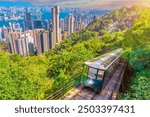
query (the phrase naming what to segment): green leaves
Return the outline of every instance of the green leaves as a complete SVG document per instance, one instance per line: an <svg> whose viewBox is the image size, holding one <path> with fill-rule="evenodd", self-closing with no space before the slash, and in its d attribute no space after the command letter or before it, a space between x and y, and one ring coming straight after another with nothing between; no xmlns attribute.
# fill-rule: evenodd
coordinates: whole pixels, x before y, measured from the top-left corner
<svg viewBox="0 0 150 117"><path fill-rule="evenodd" d="M150 43L149 45L150 39L150 13L149 15L150 9L145 9L141 11L138 13L140 16L136 21L132 28L127 31L125 37L126 37L123 41L122 45L126 48L125 55L125 56L134 69L135 71L135 76L133 76L133 80L130 85L131 90L126 94L123 95L123 98L126 99L143 99L141 100L148 99L146 100L150 99L150 60Z"/></svg>
<svg viewBox="0 0 150 117"><path fill-rule="evenodd" d="M137 73L136 74L135 78L136 77L132 83L131 84L132 92L129 91L128 93L124 94L124 99L129 99L144 100L149 100L150 98L150 90L149 85L150 87L150 80L149 82L150 76L150 71L149 69L145 70L147 69L141 71Z"/></svg>
<svg viewBox="0 0 150 117"><path fill-rule="evenodd" d="M47 72L46 74L47 67L45 59L42 57L37 57L25 58L21 56L17 55L12 55L5 52L0 52L0 94L0 99L16 99L14 100L23 99L44 99L44 92L51 88L51 81L47 76Z"/></svg>

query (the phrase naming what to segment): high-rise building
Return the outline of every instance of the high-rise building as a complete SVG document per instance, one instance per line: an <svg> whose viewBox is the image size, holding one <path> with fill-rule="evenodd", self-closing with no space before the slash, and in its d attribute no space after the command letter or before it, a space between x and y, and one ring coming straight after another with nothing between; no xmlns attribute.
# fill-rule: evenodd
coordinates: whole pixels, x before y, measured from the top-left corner
<svg viewBox="0 0 150 117"><path fill-rule="evenodd" d="M42 47L43 43L42 39L43 41L43 34L42 36L43 31L41 31L36 35L37 43L37 55L39 55L43 52Z"/></svg>
<svg viewBox="0 0 150 117"><path fill-rule="evenodd" d="M68 35L71 35L74 31L74 16L71 14L70 13L68 20Z"/></svg>
<svg viewBox="0 0 150 117"><path fill-rule="evenodd" d="M13 31L16 32L21 32L22 30L22 28L21 28L19 23L14 23L12 24L13 28Z"/></svg>
<svg viewBox="0 0 150 117"><path fill-rule="evenodd" d="M65 17L64 20L64 30L67 31L68 31L68 17Z"/></svg>
<svg viewBox="0 0 150 117"><path fill-rule="evenodd" d="M53 35L53 39L57 41L55 42L58 43L60 42L60 36L59 23L59 6L56 6L52 8L52 29L54 34Z"/></svg>
<svg viewBox="0 0 150 117"><path fill-rule="evenodd" d="M78 25L79 27L79 22L77 21L75 21L74 26L74 31L79 31Z"/></svg>
<svg viewBox="0 0 150 117"><path fill-rule="evenodd" d="M21 35L21 38L19 39L17 39L18 45L17 44L18 48L18 51L19 49L18 54L26 56L27 55L30 53L34 53L34 47L33 36L31 35L29 34L31 33L25 32Z"/></svg>
<svg viewBox="0 0 150 117"><path fill-rule="evenodd" d="M28 52L28 48L27 44L28 46L27 41L25 37L25 34L23 34L20 40L22 45L21 44L22 48L22 52L24 56L26 56Z"/></svg>
<svg viewBox="0 0 150 117"><path fill-rule="evenodd" d="M62 41L62 35L61 31L62 32L60 27L59 31L60 30L59 34L60 42Z"/></svg>
<svg viewBox="0 0 150 117"><path fill-rule="evenodd" d="M14 32L12 23L9 22L10 32Z"/></svg>
<svg viewBox="0 0 150 117"><path fill-rule="evenodd" d="M45 20L45 29L48 30L50 29L50 24L48 20Z"/></svg>
<svg viewBox="0 0 150 117"><path fill-rule="evenodd" d="M31 31L33 31L34 46L36 49L38 47L37 42L37 38L38 32L39 34L42 30L43 32L43 29L36 29Z"/></svg>
<svg viewBox="0 0 150 117"><path fill-rule="evenodd" d="M34 49L33 38L30 34L31 33L26 33L26 32L22 34L23 33L15 32L10 32L9 35L8 40L8 44L9 52L12 53L26 56L28 53L34 53Z"/></svg>
<svg viewBox="0 0 150 117"><path fill-rule="evenodd" d="M27 53L34 53L34 41L33 36L29 33L24 33L25 38L27 47Z"/></svg>
<svg viewBox="0 0 150 117"><path fill-rule="evenodd" d="M60 27L62 32L64 32L64 27L65 29L64 23L64 19L61 18L60 21Z"/></svg>
<svg viewBox="0 0 150 117"><path fill-rule="evenodd" d="M54 32L52 31L50 31L50 49L53 49L54 48L56 44L56 40L54 40Z"/></svg>
<svg viewBox="0 0 150 117"><path fill-rule="evenodd" d="M52 19L50 19L49 22L50 29L52 29Z"/></svg>
<svg viewBox="0 0 150 117"><path fill-rule="evenodd" d="M25 19L25 26L26 30L32 30L32 22L31 13L30 12L26 12Z"/></svg>
<svg viewBox="0 0 150 117"><path fill-rule="evenodd" d="M29 54L30 53L32 53L38 55L51 49L52 48L54 48L56 44L55 40L53 39L53 35L54 33L52 31L40 29L39 31L38 29L33 31L31 30L25 31L24 33L20 32L21 33L17 32L10 32L9 35L8 40L9 52L16 54L22 55L25 56ZM37 46L35 47L35 41L36 39L36 44ZM36 37L34 40L34 35L36 35Z"/></svg>
<svg viewBox="0 0 150 117"><path fill-rule="evenodd" d="M42 28L42 21L40 20L34 20L33 23L34 29L38 29Z"/></svg>
<svg viewBox="0 0 150 117"><path fill-rule="evenodd" d="M43 40L43 45L42 46L43 52L45 52L49 50L50 50L50 32L47 30L46 29L43 33L43 38L42 42Z"/></svg>
<svg viewBox="0 0 150 117"><path fill-rule="evenodd" d="M7 39L8 37L8 30L5 25L4 27L3 25L2 32L2 38Z"/></svg>
<svg viewBox="0 0 150 117"><path fill-rule="evenodd" d="M8 48L10 53L12 53L17 54L18 52L17 47L16 40L20 38L20 33L18 32L11 32L9 33L8 42Z"/></svg>
<svg viewBox="0 0 150 117"><path fill-rule="evenodd" d="M36 39L37 37L37 55L41 55L40 54L45 52L55 47L56 43L54 39L53 38L53 34L55 34L51 31L46 30L42 30L37 34Z"/></svg>
<svg viewBox="0 0 150 117"><path fill-rule="evenodd" d="M0 40L1 42L3 38L2 35L2 28L0 28Z"/></svg>
<svg viewBox="0 0 150 117"><path fill-rule="evenodd" d="M19 38L21 39L17 39L16 42L17 53L20 55L24 55L23 46L22 44L24 43L23 40L24 39Z"/></svg>

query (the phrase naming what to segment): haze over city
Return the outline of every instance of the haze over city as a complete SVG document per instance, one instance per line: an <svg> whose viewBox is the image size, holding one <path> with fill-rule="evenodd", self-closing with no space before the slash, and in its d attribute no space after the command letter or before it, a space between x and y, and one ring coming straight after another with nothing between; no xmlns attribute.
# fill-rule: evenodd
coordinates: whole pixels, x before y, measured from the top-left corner
<svg viewBox="0 0 150 117"><path fill-rule="evenodd" d="M91 9L118 9L122 7L129 7L138 2L147 2L150 0L7 0L3 1L5 0L0 0L0 6L52 6L59 5L63 8L74 8Z"/></svg>

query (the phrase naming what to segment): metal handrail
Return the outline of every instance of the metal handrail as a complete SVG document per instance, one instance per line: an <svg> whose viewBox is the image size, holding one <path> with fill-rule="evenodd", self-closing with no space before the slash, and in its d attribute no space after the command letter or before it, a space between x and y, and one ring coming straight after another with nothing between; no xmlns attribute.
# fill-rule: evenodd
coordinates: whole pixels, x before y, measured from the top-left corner
<svg viewBox="0 0 150 117"><path fill-rule="evenodd" d="M81 80L81 73L75 75L73 75L75 76L70 78L67 80L67 84L66 82L63 87L60 88L55 90L52 94L45 99L46 100L50 100L59 99L68 91L72 88L79 84Z"/></svg>
<svg viewBox="0 0 150 117"><path fill-rule="evenodd" d="M54 98L58 99L55 97L59 97L57 98L62 97L59 95L63 94L65 89L69 89L69 85L70 87L72 84L72 87L74 83L69 83L67 87L64 87L59 90L55 92L46 99L56 99ZM57 92L57 93L56 94L56 92Z"/></svg>

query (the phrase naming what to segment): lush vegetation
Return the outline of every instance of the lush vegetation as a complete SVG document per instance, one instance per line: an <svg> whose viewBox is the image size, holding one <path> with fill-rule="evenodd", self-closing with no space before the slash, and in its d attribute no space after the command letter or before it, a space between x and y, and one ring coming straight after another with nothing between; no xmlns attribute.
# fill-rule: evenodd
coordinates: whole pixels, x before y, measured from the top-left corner
<svg viewBox="0 0 150 117"><path fill-rule="evenodd" d="M150 83L150 44L150 13L149 15L150 9L146 9L139 12L140 16L140 18L136 20L136 21L131 29L129 29L126 33L126 37L123 42L124 49L125 47L126 49L125 54L129 62L133 67L135 71L135 75L134 73L132 84L131 82L130 87L131 89L127 92L129 93L124 94L123 97L125 99L150 99L150 87L149 89Z"/></svg>
<svg viewBox="0 0 150 117"><path fill-rule="evenodd" d="M135 6L129 9L123 8L119 11L117 10L113 11L113 12L102 17L94 20L87 28L73 34L69 37L61 42L57 47L42 55L38 56L34 56L26 58L18 55L13 55L3 51L0 52L0 99L43 99L49 95L53 90L58 89L63 86L67 79L70 78L76 74L79 74L82 70L82 65L85 61L117 48L121 47L125 48L125 57L133 67L135 70L135 74L133 77L134 81L130 84L131 88L127 94L123 94L122 97L124 99L150 99L149 88L149 81L150 72L149 74L150 56L150 46L149 48L150 40L149 41L150 34L150 14L149 16L150 9L140 10L139 6Z"/></svg>
<svg viewBox="0 0 150 117"><path fill-rule="evenodd" d="M47 67L47 58L46 60L44 56L33 57L29 58L25 58L21 56L16 55L12 55L3 51L1 51L0 54L0 99L42 99L44 98L44 92L47 91L47 87L51 87L53 80L50 80L47 76L47 71L46 73Z"/></svg>

